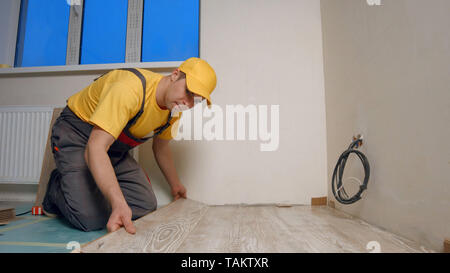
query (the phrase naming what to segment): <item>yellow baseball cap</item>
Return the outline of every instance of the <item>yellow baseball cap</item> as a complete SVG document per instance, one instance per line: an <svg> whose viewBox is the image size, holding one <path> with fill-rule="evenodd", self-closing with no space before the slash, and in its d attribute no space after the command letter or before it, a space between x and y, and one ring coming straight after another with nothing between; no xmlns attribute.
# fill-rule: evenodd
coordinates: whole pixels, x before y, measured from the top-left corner
<svg viewBox="0 0 450 273"><path fill-rule="evenodd" d="M210 107L211 103L210 95L216 87L216 83L217 81L215 72L213 68L205 61L199 58L191 57L183 62L180 66L179 69L186 74L186 80L187 88L192 92L203 97L207 99L207 106Z"/></svg>

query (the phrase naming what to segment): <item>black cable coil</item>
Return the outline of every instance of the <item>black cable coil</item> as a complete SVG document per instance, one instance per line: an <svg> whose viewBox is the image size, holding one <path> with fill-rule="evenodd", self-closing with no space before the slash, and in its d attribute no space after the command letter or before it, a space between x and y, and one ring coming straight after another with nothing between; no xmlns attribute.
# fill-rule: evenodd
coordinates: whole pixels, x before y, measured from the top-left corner
<svg viewBox="0 0 450 273"><path fill-rule="evenodd" d="M370 168L369 163L365 155L361 151L356 150L362 143L362 140L358 138L351 143L347 150L343 152L339 158L334 170L332 178L332 191L337 201L343 204L351 204L356 202L361 199L361 195L363 191L367 189L367 186L370 174ZM351 197L348 196L343 186L342 179L346 162L348 158L351 153L355 153L360 159L364 168L365 174L364 180L360 187L359 191L355 195ZM356 149L352 149L355 147Z"/></svg>

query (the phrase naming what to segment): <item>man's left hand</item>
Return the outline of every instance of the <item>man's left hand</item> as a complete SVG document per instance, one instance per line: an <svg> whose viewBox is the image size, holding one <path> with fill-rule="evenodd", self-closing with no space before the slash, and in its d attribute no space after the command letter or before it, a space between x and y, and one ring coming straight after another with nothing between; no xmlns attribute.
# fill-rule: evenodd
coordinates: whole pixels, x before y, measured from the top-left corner
<svg viewBox="0 0 450 273"><path fill-rule="evenodd" d="M180 183L171 187L171 193L174 198L174 201L178 200L180 197L185 198L186 198L186 190L184 186Z"/></svg>

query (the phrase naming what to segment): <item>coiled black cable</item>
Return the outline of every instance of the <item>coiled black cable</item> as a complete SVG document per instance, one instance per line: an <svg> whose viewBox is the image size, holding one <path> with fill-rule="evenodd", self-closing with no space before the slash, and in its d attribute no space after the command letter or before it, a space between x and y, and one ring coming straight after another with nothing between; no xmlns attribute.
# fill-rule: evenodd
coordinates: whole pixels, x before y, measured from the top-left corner
<svg viewBox="0 0 450 273"><path fill-rule="evenodd" d="M333 173L332 180L332 191L337 201L343 204L351 204L356 202L361 199L361 195L363 191L367 189L367 186L370 174L370 166L368 161L365 155L361 151L356 150L360 145L361 145L362 141L359 137L351 143L347 150L342 153L338 160ZM365 174L364 181L360 185L359 191L355 195L351 197L348 196L343 186L342 179L346 162L348 158L351 153L355 153L360 159L364 168ZM356 149L352 149L355 147Z"/></svg>

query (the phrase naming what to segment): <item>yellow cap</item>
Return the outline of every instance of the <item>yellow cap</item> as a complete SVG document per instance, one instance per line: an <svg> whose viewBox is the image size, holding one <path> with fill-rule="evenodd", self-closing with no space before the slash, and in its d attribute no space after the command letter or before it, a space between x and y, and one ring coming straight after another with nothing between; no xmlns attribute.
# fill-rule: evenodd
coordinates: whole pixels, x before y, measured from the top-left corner
<svg viewBox="0 0 450 273"><path fill-rule="evenodd" d="M213 91L215 89L217 80L215 72L213 68L205 61L199 58L191 57L185 61L180 65L179 69L186 74L186 83L189 90L194 93L202 96L207 99L207 104L209 108L212 103L211 102L210 95Z"/></svg>

